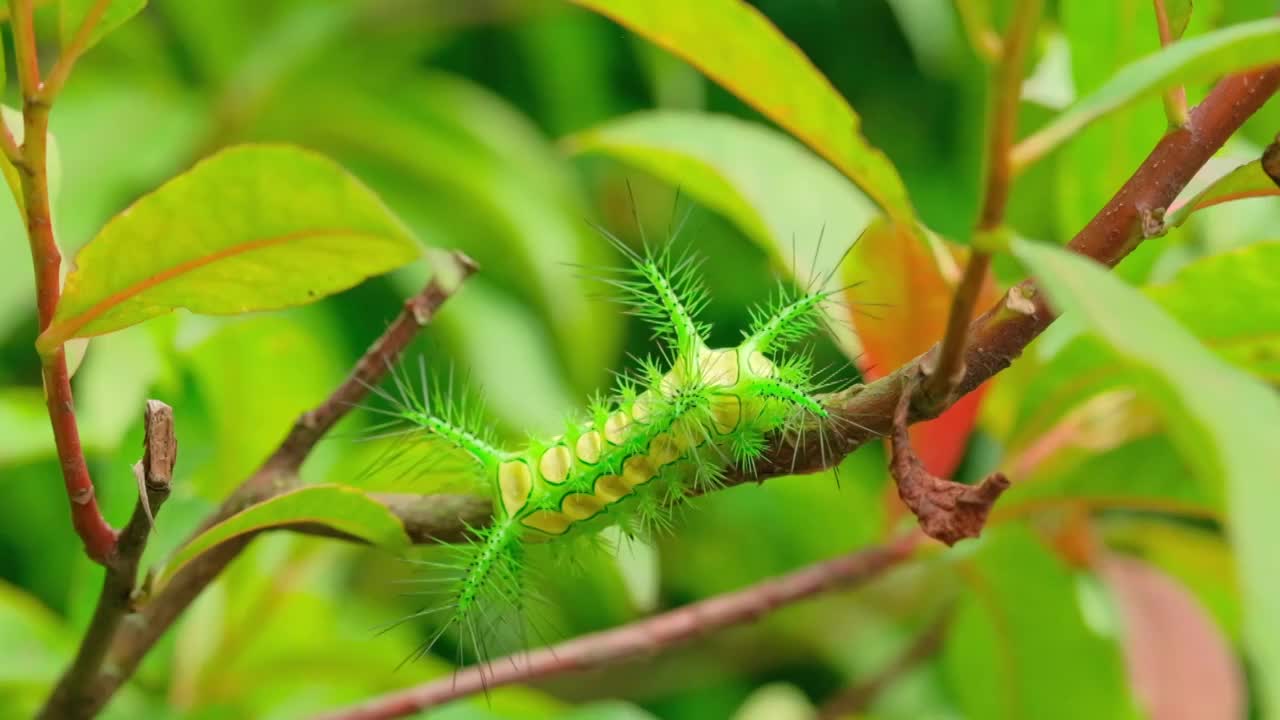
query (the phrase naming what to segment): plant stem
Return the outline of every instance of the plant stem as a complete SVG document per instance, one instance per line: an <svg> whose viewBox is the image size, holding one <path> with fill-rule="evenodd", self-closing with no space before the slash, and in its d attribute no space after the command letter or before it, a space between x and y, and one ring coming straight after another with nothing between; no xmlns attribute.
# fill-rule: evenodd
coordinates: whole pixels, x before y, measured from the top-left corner
<svg viewBox="0 0 1280 720"><path fill-rule="evenodd" d="M1167 89L1162 94L1165 112L1171 129L1181 127L1189 120L1185 86L1178 85ZM1165 0L1153 0L1154 8L1160 41L1163 48L1175 42L1169 20Z"/></svg>
<svg viewBox="0 0 1280 720"><path fill-rule="evenodd" d="M24 96L24 142L19 151L20 161L15 163L20 177L26 226L34 268L40 332L48 327L55 313L61 290L61 255L53 234L47 170L47 142L49 106L38 99L40 81L30 0L10 0L20 85ZM118 535L101 514L82 449L74 409L69 373L63 348L59 347L53 352L42 356L42 374L47 408L69 501L73 527L81 538L88 556L99 563L104 563L114 548Z"/></svg>
<svg viewBox="0 0 1280 720"><path fill-rule="evenodd" d="M86 14L81 24L68 44L62 48L61 54L51 70L44 85L38 90L38 98L44 105L51 105L67 81L76 62L88 47L91 38L112 0L96 0Z"/></svg>
<svg viewBox="0 0 1280 720"><path fill-rule="evenodd" d="M963 357L968 329L991 259L991 249L985 241L1002 226L1011 184L1011 153L1017 128L1017 121L1026 57L1042 12L1042 0L1019 0L1001 46L1002 52L996 67L991 99L987 145L987 173L982 205L974 236L974 247L954 297L943 339L921 390L925 412L934 414L953 401L952 395L964 373Z"/></svg>
<svg viewBox="0 0 1280 720"><path fill-rule="evenodd" d="M911 534L888 544L860 550L841 557L824 561L731 593L727 593L616 628L578 637L551 647L474 666L418 686L372 699L362 704L323 715L316 720L385 720L407 716L476 692L572 671L591 669L634 656L661 652L713 631L755 620L781 607L832 589L845 588L867 582L910 558L918 545L919 535Z"/></svg>
<svg viewBox="0 0 1280 720"><path fill-rule="evenodd" d="M119 625L135 604L137 572L155 517L168 496L177 449L172 408L152 399L146 405L144 456L134 470L139 476L140 492L132 517L121 534L114 551L105 563L107 569L98 603L75 658L54 689L38 717L43 720L88 717L85 695L106 656Z"/></svg>

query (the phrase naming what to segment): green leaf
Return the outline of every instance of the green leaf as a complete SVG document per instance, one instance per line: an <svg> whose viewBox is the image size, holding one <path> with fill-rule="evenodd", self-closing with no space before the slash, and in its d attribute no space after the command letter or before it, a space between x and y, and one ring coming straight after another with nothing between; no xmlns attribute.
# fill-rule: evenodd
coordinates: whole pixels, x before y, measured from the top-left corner
<svg viewBox="0 0 1280 720"><path fill-rule="evenodd" d="M878 213L866 196L837 172L796 141L764 126L727 116L673 111L654 111L634 114L568 137L565 144L575 152L604 152L665 179L731 219L746 235L763 247L782 266L816 267L821 275L829 273L841 256ZM819 237L824 237L828 258L813 258ZM786 169L786 182L779 182L780 167ZM807 285L816 279L803 277L799 280Z"/></svg>
<svg viewBox="0 0 1280 720"><path fill-rule="evenodd" d="M60 41L64 49L69 46L83 24L91 13L98 13L96 23L88 38L84 49L92 47L105 36L136 15L146 6L148 0L59 0L59 27Z"/></svg>
<svg viewBox="0 0 1280 720"><path fill-rule="evenodd" d="M1014 165L1022 166L1044 155L1072 137L1084 127L1143 98L1170 86L1214 77L1227 73L1274 63L1280 61L1280 19L1271 18L1233 26L1180 41L1123 68L1101 87L1080 100L1069 109L1019 144L1014 154Z"/></svg>
<svg viewBox="0 0 1280 720"><path fill-rule="evenodd" d="M1166 227L1178 227L1184 224L1188 217L1198 210L1222 203L1242 199L1280 195L1280 186L1265 173L1260 159L1240 166L1215 181L1188 201L1174 206L1166 218Z"/></svg>
<svg viewBox="0 0 1280 720"><path fill-rule="evenodd" d="M1211 494L1226 493L1230 528L1240 570L1246 619L1246 638L1261 679L1260 695L1265 709L1280 708L1280 559L1273 550L1274 509L1280 502L1280 488L1274 481L1276 468L1280 466L1280 443L1275 443L1275 429L1280 426L1280 402L1275 391L1220 360L1146 298L1087 259L1050 246L1017 241L1014 252L1033 271L1059 311L1071 313L1111 347L1118 359L1139 374L1142 389L1164 411L1171 437Z"/></svg>
<svg viewBox="0 0 1280 720"><path fill-rule="evenodd" d="M1186 266L1168 282L1147 287L1145 293L1223 359L1268 381L1280 381L1280 240L1254 244L1200 259Z"/></svg>
<svg viewBox="0 0 1280 720"><path fill-rule="evenodd" d="M998 719L1029 718L1048 720L1083 718L1134 718L1125 680L1123 665L1115 633L1102 634L1088 623L1080 600L1081 586L1088 580L1076 576L1035 539L1029 531L1017 525L986 529L976 556L966 563L963 575L970 587L958 608L942 654L943 672L965 717Z"/></svg>
<svg viewBox="0 0 1280 720"><path fill-rule="evenodd" d="M861 119L806 56L760 12L741 0L573 0L576 4L606 16L681 57L774 122L794 134L848 176L890 216L909 227L914 227L914 212L900 175L886 156L868 143L859 131Z"/></svg>
<svg viewBox="0 0 1280 720"><path fill-rule="evenodd" d="M1169 25L1171 35L1174 40L1181 38L1191 20L1193 9L1193 0L1163 0L1164 8Z"/></svg>
<svg viewBox="0 0 1280 720"><path fill-rule="evenodd" d="M53 321L36 344L45 353L71 338L97 335L126 327L181 307L204 314L234 314L306 304L413 261L422 252L412 236L372 192L328 158L289 146L251 145L229 148L203 161L120 213L78 254Z"/></svg>
<svg viewBox="0 0 1280 720"><path fill-rule="evenodd" d="M385 507L358 490L334 485L318 485L294 490L250 507L207 529L179 550L164 570L164 578L171 577L189 562L204 552L226 541L245 534L280 526L303 523L320 524L356 537L375 545L394 548L405 546L408 541L401 521Z"/></svg>

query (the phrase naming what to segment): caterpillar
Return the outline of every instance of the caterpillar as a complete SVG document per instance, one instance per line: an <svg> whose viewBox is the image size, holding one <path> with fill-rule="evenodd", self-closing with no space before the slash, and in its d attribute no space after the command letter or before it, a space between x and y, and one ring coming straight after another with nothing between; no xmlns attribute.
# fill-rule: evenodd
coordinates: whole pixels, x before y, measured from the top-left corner
<svg viewBox="0 0 1280 720"><path fill-rule="evenodd" d="M448 613L416 656L426 653L450 627L467 636L478 660L485 660L485 638L492 629L494 607L500 620L519 620L526 606L525 545L593 537L605 527L618 524L625 535L643 536L669 526L671 512L685 500L720 485L729 469L751 473L773 433L801 433L805 427L832 419L816 397L818 386L810 354L789 349L823 322L822 305L841 291L780 288L776 299L750 313L750 324L736 348L710 348L706 341L710 327L697 319L709 300L693 255L648 249L637 251L601 230L630 264L601 279L617 290L630 312L648 322L661 349L659 357L643 360L638 371L620 378L612 400L595 399L585 416L567 421L564 433L548 439L531 438L521 448L505 449L482 427L474 408L431 397L423 381L422 395L407 391L404 382L390 414L414 436L445 443L464 454L495 497L492 524L471 530L474 541L458 547L453 563L427 563L451 571L446 577L422 579L437 586L444 598L410 617Z"/></svg>

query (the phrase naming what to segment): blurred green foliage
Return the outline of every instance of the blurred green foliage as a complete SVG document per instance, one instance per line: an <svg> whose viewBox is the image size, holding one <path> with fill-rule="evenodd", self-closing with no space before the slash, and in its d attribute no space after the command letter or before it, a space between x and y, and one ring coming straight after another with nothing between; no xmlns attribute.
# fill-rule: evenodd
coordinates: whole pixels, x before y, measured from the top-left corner
<svg viewBox="0 0 1280 720"><path fill-rule="evenodd" d="M134 200L218 149L248 141L290 142L330 156L375 191L428 247L464 249L484 267L445 307L409 353L483 391L490 423L507 438L557 431L564 418L654 347L647 331L599 294L588 269L620 261L590 223L632 240L661 237L688 212L680 238L703 256L716 343L734 344L750 306L815 263L825 271L877 211L864 192L739 99L680 60L589 11L540 0L155 0L82 59L51 117L59 158L54 220L69 256ZM1184 421L1162 414L1084 325L1065 317L993 384L960 476L972 479L1000 465L1017 481L985 539L923 558L856 593L833 593L658 657L457 702L431 718L809 718L824 701L890 666L941 613L953 613L942 646L872 697L862 712L873 718L1141 717L1146 696L1126 676L1124 636L1112 593L1075 546L1138 557L1176 580L1197 602L1234 661L1245 653L1239 582L1220 493L1207 491L1175 448ZM112 523L123 524L134 500L144 397L158 397L175 406L181 449L173 490L145 559L158 564L265 457L300 413L322 399L431 272L424 261L310 306L227 319L174 314L92 340L76 381L78 411L98 494ZM276 533L254 543L169 633L105 713L110 718L291 718L451 671L452 648L396 669L432 631L422 622L376 630L418 608L397 583L416 572L395 553ZM862 134L896 166L920 220L938 234L965 245L979 205L987 71L948 0L758 0L753 4L811 59L860 116ZM593 557L572 573L549 563L544 640L577 635L732 589L880 539L906 523L890 504L882 448L867 446L830 473L742 486L696 500L671 534L618 558ZM6 203L0 211L0 658L0 718L29 716L65 664L92 611L101 577L71 531L40 390L30 263L18 214ZM1280 355L1280 208L1274 198L1222 204L1197 213L1120 264L1119 277L1137 286L1231 366L1274 384ZM1008 215L1017 235L1062 244L1100 209L1166 130L1159 96L1152 94L1091 126L1018 178ZM1019 122L1030 131L1158 45L1149 0L1103 2L1052 2L1039 34ZM303 469L308 483L358 483L378 449L353 441L369 418L357 417L317 449ZM1280 102L1272 100L1212 164L1215 175L1255 158L1280 126ZM1199 0L1186 36L1271 14L1272 0ZM815 338L816 355L840 383L856 379L848 336ZM63 24L51 4L37 14L42 42L52 43ZM1003 259L996 269L1006 284L1024 272ZM989 2L999 20L1009 2Z"/></svg>

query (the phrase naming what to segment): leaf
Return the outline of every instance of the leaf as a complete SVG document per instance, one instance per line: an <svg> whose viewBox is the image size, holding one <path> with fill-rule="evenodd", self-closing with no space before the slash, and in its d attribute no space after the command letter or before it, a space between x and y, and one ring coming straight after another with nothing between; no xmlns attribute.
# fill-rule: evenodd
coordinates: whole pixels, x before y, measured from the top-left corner
<svg viewBox="0 0 1280 720"><path fill-rule="evenodd" d="M1240 570L1246 616L1246 641L1261 676L1260 694L1264 709L1280 708L1280 561L1273 549L1274 509L1280 501L1280 487L1274 482L1275 468L1280 467L1280 444L1275 443L1274 430L1280 426L1280 399L1273 390L1217 358L1149 300L1089 260L1053 247L1018 241L1014 245L1015 254L1030 267L1058 309L1072 314L1109 345L1118 359L1140 374L1140 388L1163 410L1172 439L1211 495L1226 494L1230 528Z"/></svg>
<svg viewBox="0 0 1280 720"><path fill-rule="evenodd" d="M356 537L375 545L393 548L405 546L408 541L401 521L385 507L358 490L334 485L316 485L291 491L250 507L205 530L180 549L164 569L164 578L170 578L189 562L210 549L226 541L245 534L280 526L304 523L320 524Z"/></svg>
<svg viewBox="0 0 1280 720"><path fill-rule="evenodd" d="M1222 535L1215 531L1179 522L1172 522L1152 517L1113 518L1104 524L1105 540L1109 546L1138 556L1145 562L1172 577L1194 594L1196 598L1213 616L1217 624L1233 644L1239 643L1241 635L1241 612L1237 574L1231 551Z"/></svg>
<svg viewBox="0 0 1280 720"><path fill-rule="evenodd" d="M98 43L102 38L139 13L147 5L147 0L59 0L59 31L61 44L64 49L68 47L91 12L100 14L84 48L87 49ZM105 3L105 9L98 8Z"/></svg>
<svg viewBox="0 0 1280 720"><path fill-rule="evenodd" d="M942 654L943 673L964 717L997 719L1034 718L1038 720L1130 718L1134 715L1125 682L1121 656L1114 636L1100 634L1088 624L1079 599L1081 581L1025 529L1016 525L986 529L976 556L961 569L969 587L957 611Z"/></svg>
<svg viewBox="0 0 1280 720"><path fill-rule="evenodd" d="M329 159L286 145L245 145L221 151L154 191L114 218L78 255L53 321L36 343L44 354L73 337L86 337L121 329L181 307L204 314L233 314L306 304L419 258L420 249L409 232L372 192Z"/></svg>
<svg viewBox="0 0 1280 720"><path fill-rule="evenodd" d="M877 213L876 208L854 185L796 141L767 127L727 116L673 111L652 111L633 114L569 137L564 144L575 153L602 152L644 169L687 192L729 218L780 265L788 268L803 287L818 287ZM778 182L779 168L786 168L787 182ZM833 330L838 333L846 322L841 316ZM847 338L836 337L854 354Z"/></svg>
<svg viewBox="0 0 1280 720"><path fill-rule="evenodd" d="M1170 86L1211 78L1227 73L1280 62L1280 19L1270 18L1228 27L1174 43L1123 68L1101 87L1083 98L1048 124L1018 144L1013 159L1015 166L1023 166L1044 155L1071 138L1084 127L1143 98Z"/></svg>
<svg viewBox="0 0 1280 720"><path fill-rule="evenodd" d="M1223 359L1268 381L1280 381L1280 240L1258 243L1200 259L1186 266L1168 282L1146 287L1145 293Z"/></svg>
<svg viewBox="0 0 1280 720"><path fill-rule="evenodd" d="M1193 9L1193 0L1162 0L1170 28L1171 37L1175 40L1181 38L1191 20Z"/></svg>
<svg viewBox="0 0 1280 720"><path fill-rule="evenodd" d="M760 12L741 0L573 0L576 4L606 16L691 63L716 82L796 136L849 177L888 214L908 227L914 227L914 212L899 174L885 154L870 145L859 131L861 119L806 56Z"/></svg>
<svg viewBox="0 0 1280 720"><path fill-rule="evenodd" d="M1215 181L1188 201L1173 206L1166 217L1166 227L1181 227L1190 215L1198 210L1218 204L1241 199L1280 195L1280 185L1265 173L1260 159L1240 166Z"/></svg>
<svg viewBox="0 0 1280 720"><path fill-rule="evenodd" d="M886 219L877 219L864 232L841 267L852 320L863 352L855 359L862 373L871 381L883 376L924 352L943 336L955 285L964 258L957 248L946 247L941 240L929 238L930 246L914 234ZM962 398L938 418L913 426L910 431L914 444L930 473L949 478L961 460L986 387L982 387ZM975 316L996 301L997 293L989 274L975 307Z"/></svg>
<svg viewBox="0 0 1280 720"><path fill-rule="evenodd" d="M1102 558L1099 570L1119 609L1129 677L1135 694L1153 720L1232 720L1245 716L1247 704L1244 680L1233 651L1214 621L1189 593L1165 574L1138 560L1120 555L1108 554Z"/></svg>
<svg viewBox="0 0 1280 720"><path fill-rule="evenodd" d="M559 153L532 121L504 99L466 79L438 72L405 76L396 72L375 83L366 69L324 66L293 86L268 113L262 133L292 137L332 153L375 187L412 228L435 245L462 248L484 268L483 276L515 291L520 301L554 333L559 362L579 394L606 382L620 349L623 323L617 309L596 299L600 289L582 277L573 266L599 266L614 262L606 244L582 219L588 214L579 189ZM333 105L334 93L342 93L345 102Z"/></svg>

